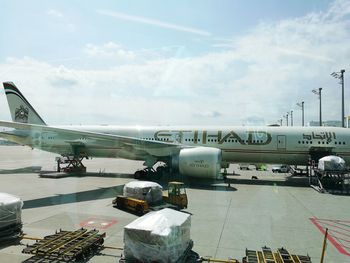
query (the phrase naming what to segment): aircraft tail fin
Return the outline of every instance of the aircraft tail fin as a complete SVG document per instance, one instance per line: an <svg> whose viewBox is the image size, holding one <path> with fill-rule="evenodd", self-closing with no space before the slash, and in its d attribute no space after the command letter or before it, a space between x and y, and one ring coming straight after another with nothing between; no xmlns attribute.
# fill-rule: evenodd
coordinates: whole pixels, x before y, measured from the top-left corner
<svg viewBox="0 0 350 263"><path fill-rule="evenodd" d="M18 89L13 82L4 82L3 84L9 107L11 114L12 120L15 122L27 123L32 124L43 125L47 125L35 110Z"/></svg>

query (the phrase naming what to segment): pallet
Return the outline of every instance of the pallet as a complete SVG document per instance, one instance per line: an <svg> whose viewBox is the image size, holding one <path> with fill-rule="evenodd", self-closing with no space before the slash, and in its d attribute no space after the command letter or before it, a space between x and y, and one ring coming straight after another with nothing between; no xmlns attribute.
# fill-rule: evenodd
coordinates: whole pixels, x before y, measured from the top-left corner
<svg viewBox="0 0 350 263"><path fill-rule="evenodd" d="M89 230L82 228L75 231L63 231L61 230L52 235L47 236L32 245L29 245L23 249L22 253L35 255L33 257L25 261L26 263L39 262L45 263L72 262L90 258L102 249L102 245L104 241L105 234L98 234L98 230Z"/></svg>
<svg viewBox="0 0 350 263"><path fill-rule="evenodd" d="M250 250L246 249L246 255L243 259L243 263L311 263L311 258L308 256L297 255L291 254L284 248L279 248L276 253L272 251L271 248L264 246L261 251Z"/></svg>

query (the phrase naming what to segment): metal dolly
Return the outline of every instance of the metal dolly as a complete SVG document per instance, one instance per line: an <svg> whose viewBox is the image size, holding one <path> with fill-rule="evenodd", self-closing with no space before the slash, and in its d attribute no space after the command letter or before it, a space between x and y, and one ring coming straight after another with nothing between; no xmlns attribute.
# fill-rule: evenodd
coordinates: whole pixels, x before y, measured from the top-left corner
<svg viewBox="0 0 350 263"><path fill-rule="evenodd" d="M246 256L242 259L243 263L311 263L311 259L309 256L293 255L288 252L285 248L281 248L276 251L278 252L272 252L271 248L264 246L266 247L262 247L262 251L260 251L250 250L246 249Z"/></svg>
<svg viewBox="0 0 350 263"><path fill-rule="evenodd" d="M97 252L101 250L105 235L106 234L98 234L98 230L89 230L81 228L81 229L74 231L61 231L57 232L53 235L48 236L32 245L30 245L23 249L22 253L31 254L35 255L24 262L34 262L47 263L72 262L92 257Z"/></svg>

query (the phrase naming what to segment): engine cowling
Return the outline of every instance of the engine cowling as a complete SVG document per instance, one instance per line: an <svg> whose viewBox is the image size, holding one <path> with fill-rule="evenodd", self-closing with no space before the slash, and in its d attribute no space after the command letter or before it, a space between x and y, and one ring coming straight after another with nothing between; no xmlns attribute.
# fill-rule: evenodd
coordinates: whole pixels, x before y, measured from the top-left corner
<svg viewBox="0 0 350 263"><path fill-rule="evenodd" d="M173 167L176 166L181 174L186 176L193 177L210 178L212 179L220 177L220 173L222 156L221 150L216 148L206 147L198 147L192 148L182 149L177 157L173 161Z"/></svg>

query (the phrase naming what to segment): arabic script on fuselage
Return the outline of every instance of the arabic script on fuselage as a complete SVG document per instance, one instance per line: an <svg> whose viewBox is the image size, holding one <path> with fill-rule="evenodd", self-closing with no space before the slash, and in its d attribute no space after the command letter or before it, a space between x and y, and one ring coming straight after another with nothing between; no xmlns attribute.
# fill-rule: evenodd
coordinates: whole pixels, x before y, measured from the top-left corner
<svg viewBox="0 0 350 263"><path fill-rule="evenodd" d="M303 134L303 138L304 140L308 140L310 141L314 139L315 140L325 140L330 143L334 138L334 140L336 139L336 135L335 132L313 132L310 134Z"/></svg>

